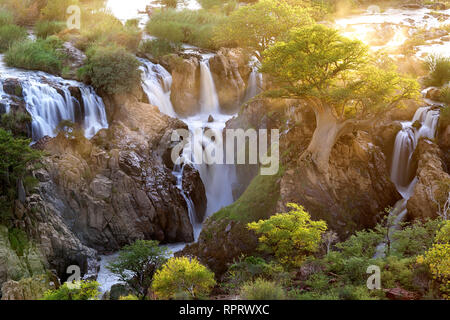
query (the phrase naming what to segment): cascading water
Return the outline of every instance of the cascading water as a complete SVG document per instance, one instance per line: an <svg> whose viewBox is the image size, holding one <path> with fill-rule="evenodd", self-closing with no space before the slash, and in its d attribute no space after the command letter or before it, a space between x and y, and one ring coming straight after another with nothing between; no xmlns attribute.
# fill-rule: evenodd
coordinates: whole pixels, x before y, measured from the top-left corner
<svg viewBox="0 0 450 320"><path fill-rule="evenodd" d="M407 212L406 204L408 200L411 196L417 181L412 164L412 156L420 138L425 137L433 140L435 135L440 113L438 109L430 106L419 108L415 113L412 121L402 122L402 129L398 133L395 140L391 170L391 181L395 184L397 189L403 198L395 204L394 208L390 211L389 216L391 226L389 229L389 238L391 239L394 232L399 228L400 224L406 216ZM384 242L378 245L374 258L379 258L385 256L385 251L386 243Z"/></svg>
<svg viewBox="0 0 450 320"><path fill-rule="evenodd" d="M32 137L34 142L45 136L56 137L56 129L61 121L66 120L80 124L84 130L86 138L91 139L101 128L107 128L108 125L105 108L103 101L95 92L93 88L77 81L67 80L42 72L29 71L6 67L3 61L3 57L0 55L0 70L2 83L5 79L16 79L22 87L26 107L32 118ZM78 101L71 93L71 88L79 88L82 101Z"/></svg>
<svg viewBox="0 0 450 320"><path fill-rule="evenodd" d="M4 91L3 87L3 83L0 82L0 97L1 105L3 105L5 114L10 112L10 105L8 100L7 102L7 98Z"/></svg>
<svg viewBox="0 0 450 320"><path fill-rule="evenodd" d="M200 64L200 104L202 113L207 114L220 114L220 106L218 96L212 74L210 68L209 61L210 57L209 55L204 57Z"/></svg>
<svg viewBox="0 0 450 320"><path fill-rule="evenodd" d="M171 92L172 78L171 74L159 64L154 64L147 60L138 58L142 64L141 68L142 72L142 87L148 98L150 104L157 106L161 112L171 117L177 117L170 99Z"/></svg>
<svg viewBox="0 0 450 320"><path fill-rule="evenodd" d="M247 101L254 97L260 93L261 93L263 84L263 76L258 70L260 65L259 61L256 57L252 57L251 61L250 62L251 72L249 78L246 92L245 96L244 101Z"/></svg>

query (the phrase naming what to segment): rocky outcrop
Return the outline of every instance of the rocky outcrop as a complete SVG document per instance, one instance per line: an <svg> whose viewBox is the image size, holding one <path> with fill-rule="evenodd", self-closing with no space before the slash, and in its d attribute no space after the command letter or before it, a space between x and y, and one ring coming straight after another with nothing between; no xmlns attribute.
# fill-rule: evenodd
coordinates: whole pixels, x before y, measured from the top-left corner
<svg viewBox="0 0 450 320"><path fill-rule="evenodd" d="M172 55L168 60L169 68L172 74L171 100L175 111L181 116L184 117L195 115L200 111L199 99L200 89L200 85L199 81L200 77L199 62L197 57L192 56L186 59L176 55Z"/></svg>
<svg viewBox="0 0 450 320"><path fill-rule="evenodd" d="M422 138L419 142L413 155L413 158L417 164L417 181L412 195L407 203L408 216L413 219L437 218L438 214L438 208L436 201L442 204L446 200L448 192L450 192L450 176L445 170L441 157L441 152L438 146L430 140Z"/></svg>
<svg viewBox="0 0 450 320"><path fill-rule="evenodd" d="M23 235L19 234L17 230L8 230L7 226L0 225L0 285L9 280L17 280L22 278L45 273L46 263L45 259L41 254L38 249L24 239Z"/></svg>
<svg viewBox="0 0 450 320"><path fill-rule="evenodd" d="M4 283L1 288L2 295L1 300L38 300L42 299L46 291L56 289L57 283L50 281L46 275L41 275L30 278L24 278L18 281L11 280Z"/></svg>
<svg viewBox="0 0 450 320"><path fill-rule="evenodd" d="M192 201L194 205L196 214L197 222L203 222L206 212L207 206L206 191L200 176L199 172L190 165L185 164L183 172L183 177L182 186L185 193Z"/></svg>
<svg viewBox="0 0 450 320"><path fill-rule="evenodd" d="M85 244L102 252L113 251L137 239L154 239L164 242L189 242L193 240L193 232L188 213L187 205L178 188L171 168L167 167L163 160L163 154L167 153L167 142L173 130L180 128L186 129L186 125L182 122L159 113L156 107L137 102L134 98L116 97L114 102L115 106L114 120L109 129L100 131L91 141L85 139L70 141L61 135L45 144L44 149L52 155L44 160L44 168L36 173L40 181L39 194L47 205L53 206L76 236ZM192 198L207 199L198 186Z"/></svg>
<svg viewBox="0 0 450 320"><path fill-rule="evenodd" d="M383 210L401 198L390 178L385 156L382 152L380 147L376 146L368 133L360 131L354 135L345 136L340 139L333 149L330 160L329 182L306 163L295 167L289 166L281 181L280 190L279 212L284 212L286 203L293 202L303 205L315 220L322 219L326 221L330 229L334 230L344 239L357 229L371 228L375 226Z"/></svg>
<svg viewBox="0 0 450 320"><path fill-rule="evenodd" d="M210 67L216 87L220 104L223 110L233 112L242 100L244 97L246 90L246 82L250 74L251 70L249 66L248 58L241 49L237 49L221 48L217 53L210 61Z"/></svg>
<svg viewBox="0 0 450 320"><path fill-rule="evenodd" d="M64 42L62 46L58 51L65 57L64 65L66 69L63 76L68 79L77 79L77 72L79 68L83 66L87 57L84 52L75 47L71 42Z"/></svg>

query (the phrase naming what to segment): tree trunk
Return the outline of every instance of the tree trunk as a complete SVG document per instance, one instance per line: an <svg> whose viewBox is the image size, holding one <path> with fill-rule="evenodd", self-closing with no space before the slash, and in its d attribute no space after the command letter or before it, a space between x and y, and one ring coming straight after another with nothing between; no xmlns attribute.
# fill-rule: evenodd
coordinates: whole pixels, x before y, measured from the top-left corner
<svg viewBox="0 0 450 320"><path fill-rule="evenodd" d="M324 173L328 172L330 154L334 145L339 137L342 126L337 119L328 108L321 108L321 110L314 108L316 119L316 128L314 132L310 143L307 149L303 154L301 158L304 160L311 160L317 168L319 172Z"/></svg>

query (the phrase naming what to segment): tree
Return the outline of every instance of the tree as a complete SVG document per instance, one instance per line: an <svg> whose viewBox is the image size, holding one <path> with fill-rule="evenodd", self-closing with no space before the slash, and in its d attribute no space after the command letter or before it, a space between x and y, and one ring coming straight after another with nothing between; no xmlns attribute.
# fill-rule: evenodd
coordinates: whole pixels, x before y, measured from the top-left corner
<svg viewBox="0 0 450 320"><path fill-rule="evenodd" d="M245 48L254 53L255 51L261 53L276 41L283 39L292 28L309 24L313 21L309 16L306 10L298 6L292 6L283 0L262 0L254 4L244 6L234 12L217 27L215 32L214 41L221 46L228 46L232 45Z"/></svg>
<svg viewBox="0 0 450 320"><path fill-rule="evenodd" d="M71 284L65 283L59 288L55 290L50 290L45 293L43 300L97 300L100 293L98 292L99 283L95 281L87 281L81 280Z"/></svg>
<svg viewBox="0 0 450 320"><path fill-rule="evenodd" d="M341 36L337 31L322 25L313 25L293 30L286 42L282 41L275 44L263 53L263 63L260 71L269 75L273 78L276 88L265 94L269 96L294 99L298 99L315 111L316 127L312 139L307 149L301 156L301 160L311 160L319 171L327 174L329 158L332 149L339 137L357 130L368 128L376 117L399 105L402 100L418 97L419 93L417 81L400 77L393 67L379 68L369 56L367 47L359 41L354 41Z"/></svg>
<svg viewBox="0 0 450 320"><path fill-rule="evenodd" d="M310 216L303 207L293 203L289 203L288 207L292 208L291 212L277 214L266 220L262 220L248 224L248 228L259 235L260 249L267 252L275 255L281 263L293 266L300 266L303 262L306 256L317 251L320 243L322 234L328 229L325 221L313 221Z"/></svg>
<svg viewBox="0 0 450 320"><path fill-rule="evenodd" d="M137 292L139 296L143 299L147 296L148 290L152 283L154 274L166 261L169 253L167 248L159 246L158 241L138 240L130 245L125 246L120 250L118 258L107 266L110 271L118 276L120 280L126 283Z"/></svg>
<svg viewBox="0 0 450 320"><path fill-rule="evenodd" d="M157 297L161 299L172 299L181 296L189 298L197 299L208 295L212 288L216 283L214 278L214 274L204 266L195 258L190 259L186 257L180 257L178 258L171 258L162 268L156 272L153 283L152 288Z"/></svg>
<svg viewBox="0 0 450 320"><path fill-rule="evenodd" d="M1 183L0 190L2 196L0 196L0 212L2 216L10 211L12 202L17 196L18 183L26 177L28 172L27 167L42 156L41 152L34 150L29 146L31 140L25 139L14 138L12 133L0 128L0 179Z"/></svg>

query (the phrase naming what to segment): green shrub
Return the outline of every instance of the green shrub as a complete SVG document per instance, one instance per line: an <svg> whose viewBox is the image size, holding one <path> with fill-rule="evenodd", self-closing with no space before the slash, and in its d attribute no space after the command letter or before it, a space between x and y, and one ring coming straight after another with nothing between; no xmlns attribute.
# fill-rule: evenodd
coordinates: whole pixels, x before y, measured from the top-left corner
<svg viewBox="0 0 450 320"><path fill-rule="evenodd" d="M61 43L50 37L48 40L39 40L35 41L29 40L14 43L6 53L5 56L5 61L9 66L32 70L39 70L55 74L60 74L65 56L57 51L57 49Z"/></svg>
<svg viewBox="0 0 450 320"><path fill-rule="evenodd" d="M216 46L213 41L213 29L218 23L224 19L224 16L211 13L203 10L195 11L187 10L177 11L173 9L166 10L155 12L147 24L146 29L148 33L162 39L169 40L176 43L188 43L203 48L216 49Z"/></svg>
<svg viewBox="0 0 450 320"><path fill-rule="evenodd" d="M449 82L450 80L450 57L433 56L427 61L427 65L430 71L429 81L427 81L427 85L431 86L435 86L439 87Z"/></svg>
<svg viewBox="0 0 450 320"><path fill-rule="evenodd" d="M267 261L259 257L250 256L248 257L242 257L236 262L231 265L228 270L226 276L227 282L227 286L234 289L240 286L244 283L256 280L258 278L269 280L273 280L279 283L288 283L289 275L281 265L273 261Z"/></svg>
<svg viewBox="0 0 450 320"><path fill-rule="evenodd" d="M87 53L88 58L85 66L79 70L79 77L83 78L91 83L97 90L102 91L108 94L118 94L130 92L140 84L141 78L140 64L136 57L123 48L114 46L96 47L90 49Z"/></svg>
<svg viewBox="0 0 450 320"><path fill-rule="evenodd" d="M11 45L18 41L25 39L27 37L27 33L25 29L21 27L14 25L4 25L0 27L0 52L3 52L9 49Z"/></svg>
<svg viewBox="0 0 450 320"><path fill-rule="evenodd" d="M447 107L450 106L450 87L446 87L442 89L440 97L440 101L444 102L447 106ZM442 113L441 111L441 115L442 117Z"/></svg>
<svg viewBox="0 0 450 320"><path fill-rule="evenodd" d="M66 29L66 24L65 22L53 21L41 21L37 23L36 24L34 28L36 36L40 38L46 39L48 36L57 34L65 29Z"/></svg>
<svg viewBox="0 0 450 320"><path fill-rule="evenodd" d="M148 40L143 42L140 47L140 52L151 55L155 58L158 58L170 54L175 53L181 50L181 43L174 43L165 39L155 39L153 40Z"/></svg>
<svg viewBox="0 0 450 320"><path fill-rule="evenodd" d="M0 27L2 26L14 24L14 17L12 13L8 10L4 9L0 9Z"/></svg>
<svg viewBox="0 0 450 320"><path fill-rule="evenodd" d="M253 230L259 237L260 249L274 255L283 264L290 266L301 266L307 256L317 251L319 245L321 241L321 234L327 230L327 223L321 220L317 221L312 220L310 215L300 206L289 202L290 211L286 213L280 213L273 216L266 220L262 220L248 224L249 230Z"/></svg>
<svg viewBox="0 0 450 320"><path fill-rule="evenodd" d="M271 281L267 281L263 279L258 279L253 282L248 283L244 285L241 289L240 294L241 298L245 300L284 300L286 297L284 290L280 285L276 283Z"/></svg>
<svg viewBox="0 0 450 320"><path fill-rule="evenodd" d="M67 12L67 8L72 5L77 5L79 4L78 0L47 0L47 4L41 11L41 19L51 21L60 21L65 20L68 16Z"/></svg>
<svg viewBox="0 0 450 320"><path fill-rule="evenodd" d="M183 295L188 296L194 299L207 297L213 287L216 283L214 279L214 274L204 266L195 258L190 259L186 257L181 257L179 258L172 258L159 270L155 274L152 286L153 291L159 299L172 299L178 296Z"/></svg>
<svg viewBox="0 0 450 320"><path fill-rule="evenodd" d="M122 296L118 299L122 301L133 300L141 300L136 296L131 294L126 296Z"/></svg>
<svg viewBox="0 0 450 320"><path fill-rule="evenodd" d="M54 290L50 290L45 293L43 300L97 300L100 293L98 292L99 283L92 281L87 281L81 280L76 282L68 284L67 282L62 285L59 289Z"/></svg>

